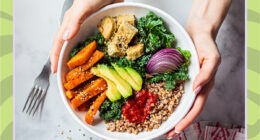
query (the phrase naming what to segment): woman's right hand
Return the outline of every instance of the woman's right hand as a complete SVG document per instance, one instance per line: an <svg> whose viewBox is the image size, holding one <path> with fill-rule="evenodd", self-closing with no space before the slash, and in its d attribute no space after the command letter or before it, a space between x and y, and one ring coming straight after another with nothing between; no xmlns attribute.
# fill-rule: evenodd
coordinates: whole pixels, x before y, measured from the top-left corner
<svg viewBox="0 0 260 140"><path fill-rule="evenodd" d="M193 83L193 89L196 95L198 94L190 110L182 120L176 124L174 128L166 134L167 138L171 139L175 135L181 132L191 124L201 112L206 102L208 96L210 92L214 85L214 81L216 72L221 61L221 57L216 44L215 41L218 31L226 15L232 0L193 0L193 4L191 10L186 27L186 30L189 34L193 41L197 51L199 59L200 66L200 70L195 79Z"/></svg>
<svg viewBox="0 0 260 140"><path fill-rule="evenodd" d="M123 2L123 0L74 0L72 7L68 10L66 12L64 15L63 21L54 39L52 47L50 59L51 59L51 65L52 73L56 73L57 69L58 62L61 49L65 40L69 40L73 38L76 35L80 28L80 26L86 18L87 17L94 12L103 7L109 4L119 2Z"/></svg>

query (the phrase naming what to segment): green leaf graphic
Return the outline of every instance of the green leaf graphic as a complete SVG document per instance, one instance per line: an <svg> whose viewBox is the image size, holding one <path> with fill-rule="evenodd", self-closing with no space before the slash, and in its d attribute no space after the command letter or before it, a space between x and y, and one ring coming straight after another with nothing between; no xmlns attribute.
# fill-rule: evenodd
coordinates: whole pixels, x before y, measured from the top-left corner
<svg viewBox="0 0 260 140"><path fill-rule="evenodd" d="M7 13L3 12L4 11L0 11L0 18L6 19L12 21L13 19L13 17Z"/></svg>
<svg viewBox="0 0 260 140"><path fill-rule="evenodd" d="M1 36L0 37L0 47L1 45L0 50L0 57L7 54L12 52L13 48L14 47L10 47L14 45L13 44L12 35L3 35Z"/></svg>
<svg viewBox="0 0 260 140"><path fill-rule="evenodd" d="M13 27L12 23L13 19L12 14L13 9L12 8L12 0L0 0L0 23L1 21L0 28L0 139L3 140L9 140L13 139L12 134L13 125L12 127L13 112L12 109L13 109L12 90L12 61L12 52L13 44L12 37Z"/></svg>
<svg viewBox="0 0 260 140"><path fill-rule="evenodd" d="M257 122L252 125L247 125L248 129L249 130L247 136L248 134L248 138L254 138L257 134L258 136L258 134L260 131L260 126L259 128L260 124L260 119L259 119L256 121Z"/></svg>
<svg viewBox="0 0 260 140"><path fill-rule="evenodd" d="M252 21L255 22L260 23L260 14L255 11L248 9L247 14L247 19L248 21Z"/></svg>
<svg viewBox="0 0 260 140"><path fill-rule="evenodd" d="M11 122L5 129L3 132L4 133L0 136L0 140L12 140L13 138L12 131L13 123Z"/></svg>
<svg viewBox="0 0 260 140"><path fill-rule="evenodd" d="M12 81L13 76L10 76L5 79L1 81L0 82L0 105L1 107L2 103L4 103L5 100L11 96L12 96L12 91L13 91L12 87L12 83L13 79Z"/></svg>
<svg viewBox="0 0 260 140"><path fill-rule="evenodd" d="M247 51L248 54L250 54L248 57L247 63L248 67L248 69L249 69L255 72L260 74L260 63L257 63L255 62L260 60L260 51L258 50L256 50L252 48L248 48Z"/></svg>

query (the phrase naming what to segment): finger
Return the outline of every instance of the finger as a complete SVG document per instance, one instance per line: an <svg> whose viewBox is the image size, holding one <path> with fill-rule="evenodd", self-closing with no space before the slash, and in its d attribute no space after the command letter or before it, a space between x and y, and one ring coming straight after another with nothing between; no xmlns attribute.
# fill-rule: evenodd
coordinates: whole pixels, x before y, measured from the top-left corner
<svg viewBox="0 0 260 140"><path fill-rule="evenodd" d="M205 85L203 89L202 88L200 95L199 93L192 107L188 113L175 127L175 133L179 133L181 132L191 124L196 118L202 110L205 104L210 91L213 88L215 80L214 77L209 83Z"/></svg>
<svg viewBox="0 0 260 140"><path fill-rule="evenodd" d="M173 129L168 132L167 131L166 138L169 139L170 139L174 137L177 133L175 133L175 128L173 128Z"/></svg>
<svg viewBox="0 0 260 140"><path fill-rule="evenodd" d="M81 22L80 23L78 19L73 19L75 20L71 19L70 18L69 23L66 28L65 31L66 34L67 32L67 36L63 36L66 37L62 39L66 40L69 40L73 38L78 32L80 28Z"/></svg>
<svg viewBox="0 0 260 140"><path fill-rule="evenodd" d="M173 129L168 132L167 132L166 136L169 140L170 139L182 131L192 123L198 114L199 114L203 107L207 98L209 92L213 86L214 84L214 79L212 79L212 81L205 86L202 90L201 94L200 94L197 96L195 101L192 107L188 113Z"/></svg>
<svg viewBox="0 0 260 140"><path fill-rule="evenodd" d="M53 46L51 52L51 68L53 73L56 73L57 69L60 52L62 48L64 41L64 40L68 40L73 38L77 33L80 27L81 22L79 21L80 19L78 15L78 17L73 14L74 13L72 9L70 9L65 13L64 18L64 19L55 37L53 42Z"/></svg>
<svg viewBox="0 0 260 140"><path fill-rule="evenodd" d="M64 40L69 40L71 39L76 35L80 28L81 23L82 24L86 17L87 16L89 15L89 12L85 11L79 11L77 8L76 10L74 4L69 10L68 14L66 11L65 17L66 15L65 24L65 33L68 35L63 37Z"/></svg>
<svg viewBox="0 0 260 140"><path fill-rule="evenodd" d="M193 85L193 91L194 89L197 94L201 88L212 79L212 76L213 78L218 68L220 61L220 56L221 55L217 54L216 55L211 57L208 59L203 60L202 64L201 64L202 66L198 74L195 78Z"/></svg>
<svg viewBox="0 0 260 140"><path fill-rule="evenodd" d="M57 69L58 62L59 56L61 49L62 46L64 42L63 37L63 35L65 28L63 23L58 31L54 39L51 51L51 57L50 55L51 65L52 73L56 73Z"/></svg>

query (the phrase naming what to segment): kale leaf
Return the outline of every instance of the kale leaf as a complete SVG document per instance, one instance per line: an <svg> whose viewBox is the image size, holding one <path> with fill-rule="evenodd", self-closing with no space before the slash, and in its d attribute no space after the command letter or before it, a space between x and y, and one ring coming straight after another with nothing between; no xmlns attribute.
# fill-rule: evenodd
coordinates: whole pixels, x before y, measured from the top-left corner
<svg viewBox="0 0 260 140"><path fill-rule="evenodd" d="M140 42L144 43L145 45L145 53L150 54L152 54L159 50L163 48L168 48L173 47L173 46L175 39L173 34L167 30L161 17L159 17L152 12L150 11L145 17L141 17L138 21L137 23L137 27L139 32L140 38Z"/></svg>
<svg viewBox="0 0 260 140"><path fill-rule="evenodd" d="M122 99L112 102L108 99L107 99L104 101L99 109L100 113L100 115L103 119L107 121L112 120L119 120L121 117L122 112L121 108L122 108L126 101L126 99L122 98Z"/></svg>

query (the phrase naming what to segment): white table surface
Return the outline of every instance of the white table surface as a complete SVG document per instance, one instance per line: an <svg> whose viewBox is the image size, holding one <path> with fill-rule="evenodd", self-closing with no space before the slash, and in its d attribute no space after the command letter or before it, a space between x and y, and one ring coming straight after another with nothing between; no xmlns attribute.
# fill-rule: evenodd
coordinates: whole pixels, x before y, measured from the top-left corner
<svg viewBox="0 0 260 140"><path fill-rule="evenodd" d="M61 13L64 1L62 0L15 0L14 14L15 18L15 61L15 80L14 84L15 88L15 132L15 138L18 140L65 140L71 138L76 140L101 139L96 136L83 129L71 116L65 107L59 95L57 84L56 75L52 75L50 79L50 86L46 100L41 120L29 117L21 112L24 103L28 95L34 79L39 73L49 54L51 47L53 38L57 30L59 25L58 21ZM244 75L244 19L243 15L244 5L244 0L235 0L232 5L228 15L221 29L217 38L217 43L222 56L222 62L216 76L216 85L210 94L204 109L195 121L217 121L238 124L244 126ZM150 4L165 11L174 17L184 26L185 26L192 0L129 0L127 1L136 1Z"/></svg>

